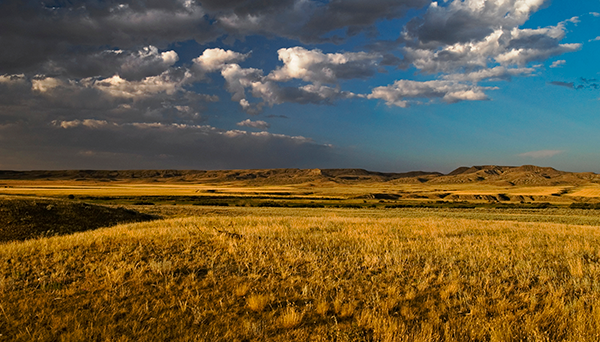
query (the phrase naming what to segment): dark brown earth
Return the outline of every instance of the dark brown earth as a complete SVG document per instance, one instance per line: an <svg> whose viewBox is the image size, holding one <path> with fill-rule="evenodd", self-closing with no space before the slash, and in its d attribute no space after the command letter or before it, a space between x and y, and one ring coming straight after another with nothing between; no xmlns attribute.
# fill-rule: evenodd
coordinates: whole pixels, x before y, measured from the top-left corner
<svg viewBox="0 0 600 342"><path fill-rule="evenodd" d="M67 201L47 199L0 198L0 243L15 240L22 240L44 236L62 235L125 223L147 221L156 219L156 217L123 208L116 208L90 204L74 201Z"/></svg>

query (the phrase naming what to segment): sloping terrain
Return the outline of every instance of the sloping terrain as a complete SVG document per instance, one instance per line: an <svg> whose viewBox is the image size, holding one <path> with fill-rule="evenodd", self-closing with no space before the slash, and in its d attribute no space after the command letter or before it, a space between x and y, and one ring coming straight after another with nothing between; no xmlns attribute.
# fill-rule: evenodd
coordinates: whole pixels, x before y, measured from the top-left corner
<svg viewBox="0 0 600 342"><path fill-rule="evenodd" d="M392 180L404 178L412 178L420 176L441 176L441 173L422 172L420 171L404 173L388 173L374 172L361 169L263 169L261 170L220 170L214 171L192 170L120 170L116 171L104 170L70 170L48 171L0 171L0 180L50 180L73 181L140 182L154 181L171 183L176 182L229 183L235 182L252 185L277 184L297 184L309 182L332 182L341 183L364 182L386 182Z"/></svg>
<svg viewBox="0 0 600 342"><path fill-rule="evenodd" d="M343 184L366 183L416 183L449 184L477 183L507 186L524 186L580 185L590 183L600 183L600 175L593 173L576 173L560 171L550 167L542 167L527 165L516 167L487 165L484 166L460 167L445 175L438 172L430 172L416 171L404 173L388 173L368 171L363 169L270 169L248 170L216 170L212 171L194 170L70 170L54 171L0 171L0 180L51 180L74 181L131 182L154 182L175 183L179 182L218 183L232 183L252 185L277 185L310 183L334 183Z"/></svg>
<svg viewBox="0 0 600 342"><path fill-rule="evenodd" d="M230 208L225 211L115 227L54 238L2 245L0 254L0 341L211 341L418 341L534 341L597 342L600 331L600 259L595 247L600 245L599 218L592 213L568 210L505 211L491 210L301 210L290 208Z"/></svg>
<svg viewBox="0 0 600 342"><path fill-rule="evenodd" d="M579 185L589 183L596 183L600 182L600 175L592 173L576 173L560 171L550 167L541 167L530 165L526 165L518 167L489 165L485 166L461 167L444 176L436 177L429 180L430 183L445 184L471 183L478 182L499 185L516 185L539 186L566 185Z"/></svg>
<svg viewBox="0 0 600 342"><path fill-rule="evenodd" d="M30 199L12 198L0 198L0 242L33 238L50 235L61 235L103 227L112 226L121 223L127 223L147 221L155 219L156 217L123 208L115 208L78 202L34 198Z"/></svg>

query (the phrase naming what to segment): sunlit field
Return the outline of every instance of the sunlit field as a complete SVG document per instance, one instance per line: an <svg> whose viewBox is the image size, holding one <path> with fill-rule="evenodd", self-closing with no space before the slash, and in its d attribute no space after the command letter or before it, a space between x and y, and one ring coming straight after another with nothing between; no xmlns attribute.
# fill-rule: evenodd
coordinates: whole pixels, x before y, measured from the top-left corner
<svg viewBox="0 0 600 342"><path fill-rule="evenodd" d="M164 213L165 220L123 225L70 235L0 244L0 341L432 341L599 341L600 335L600 223L593 211L561 209L528 211L405 209L374 210L358 209L239 208L176 206L141 206L142 211Z"/></svg>
<svg viewBox="0 0 600 342"><path fill-rule="evenodd" d="M49 197L65 198L70 195L92 200L109 196L113 201L121 197L161 196L180 197L209 198L272 196L284 199L291 197L310 200L329 199L348 201L359 199L378 203L382 195L385 200L422 202L435 200L456 201L466 201L474 203L503 202L509 203L532 202L547 202L562 205L568 205L574 202L591 202L596 203L600 201L600 185L593 183L577 185L529 186L506 186L476 183L454 184L412 184L381 182L369 183L341 184L332 182L271 185L250 185L245 181L217 182L213 183L173 182L162 182L100 181L20 180L1 180L0 185L0 195L44 196Z"/></svg>

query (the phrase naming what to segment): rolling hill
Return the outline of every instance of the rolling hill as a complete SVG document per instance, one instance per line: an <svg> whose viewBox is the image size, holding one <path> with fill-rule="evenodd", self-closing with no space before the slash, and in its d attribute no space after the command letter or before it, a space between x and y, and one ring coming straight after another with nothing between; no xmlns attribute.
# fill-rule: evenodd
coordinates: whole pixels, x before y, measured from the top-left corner
<svg viewBox="0 0 600 342"><path fill-rule="evenodd" d="M415 171L404 173L388 173L368 171L363 169L273 169L205 171L201 170L70 170L48 171L0 171L0 180L52 180L75 181L126 182L153 182L176 183L180 182L215 183L235 183L253 185L278 185L310 183L335 183L344 184L367 183L408 183L453 184L476 183L506 186L533 186L578 185L590 183L600 183L600 175L591 172L579 173L560 171L550 167L540 167L531 165L517 166L505 166L488 165L484 166L460 167L449 173Z"/></svg>

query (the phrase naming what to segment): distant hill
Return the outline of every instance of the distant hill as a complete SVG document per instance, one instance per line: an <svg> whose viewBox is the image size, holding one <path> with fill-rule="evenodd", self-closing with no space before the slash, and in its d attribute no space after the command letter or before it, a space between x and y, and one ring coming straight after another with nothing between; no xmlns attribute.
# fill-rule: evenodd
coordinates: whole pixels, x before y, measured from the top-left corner
<svg viewBox="0 0 600 342"><path fill-rule="evenodd" d="M385 182L405 178L413 178L421 176L441 176L441 173L431 172L386 173L369 171L361 169L258 169L254 170L228 170L212 171L190 170L121 170L117 171L103 170L70 170L48 171L0 171L0 180L46 180L85 181L146 182L150 181L163 182L185 182L224 183L239 182L249 184L296 184L312 182L320 183L325 182L347 183L366 182Z"/></svg>
<svg viewBox="0 0 600 342"><path fill-rule="evenodd" d="M403 173L388 173L368 171L363 169L271 169L207 171L197 170L75 170L49 171L0 171L0 180L53 180L76 181L125 182L163 182L167 183L184 182L211 183L235 183L253 185L275 185L313 183L317 184L332 183L346 184L363 183L421 183L444 184L479 183L499 185L542 186L572 184L600 183L600 175L593 173L576 173L560 171L550 167L541 167L530 165L518 166L504 166L487 165L483 166L461 167L447 174L418 171Z"/></svg>
<svg viewBox="0 0 600 342"><path fill-rule="evenodd" d="M600 175L591 172L585 173L576 173L560 171L550 167L541 167L530 165L525 165L517 167L511 166L502 166L488 165L486 166L460 167L446 175L434 178L429 181L432 183L447 184L466 183L473 183L477 182L498 185L528 185L532 186L571 185L576 185L590 183L600 183Z"/></svg>

